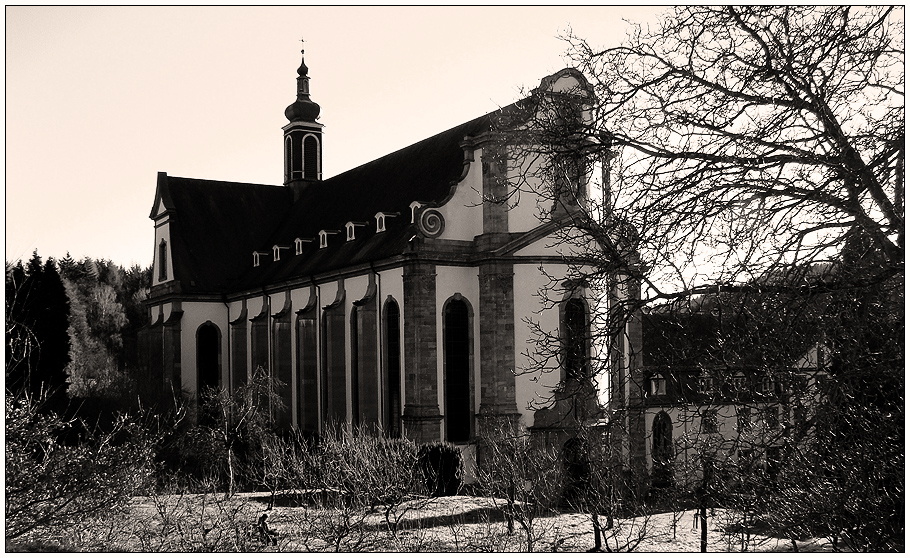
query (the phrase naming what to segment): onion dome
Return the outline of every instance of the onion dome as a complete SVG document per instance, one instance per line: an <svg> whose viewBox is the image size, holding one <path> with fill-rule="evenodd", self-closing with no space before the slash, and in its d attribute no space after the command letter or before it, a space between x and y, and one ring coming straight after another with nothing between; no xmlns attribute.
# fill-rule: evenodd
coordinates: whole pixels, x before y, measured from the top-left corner
<svg viewBox="0 0 910 558"><path fill-rule="evenodd" d="M297 71L298 75L297 82L297 100L286 108L285 114L290 122L301 121L315 122L319 115L320 109L318 104L310 100L308 69L302 57L301 64ZM302 56L305 51L301 51Z"/></svg>

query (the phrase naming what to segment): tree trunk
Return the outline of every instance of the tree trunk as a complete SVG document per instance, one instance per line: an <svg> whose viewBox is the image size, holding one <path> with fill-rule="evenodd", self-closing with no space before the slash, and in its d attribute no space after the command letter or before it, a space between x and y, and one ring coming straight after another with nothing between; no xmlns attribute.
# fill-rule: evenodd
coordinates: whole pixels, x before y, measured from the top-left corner
<svg viewBox="0 0 910 558"><path fill-rule="evenodd" d="M707 524L707 507L703 504L699 510L701 522L701 547L700 551L706 554L707 550L708 529Z"/></svg>

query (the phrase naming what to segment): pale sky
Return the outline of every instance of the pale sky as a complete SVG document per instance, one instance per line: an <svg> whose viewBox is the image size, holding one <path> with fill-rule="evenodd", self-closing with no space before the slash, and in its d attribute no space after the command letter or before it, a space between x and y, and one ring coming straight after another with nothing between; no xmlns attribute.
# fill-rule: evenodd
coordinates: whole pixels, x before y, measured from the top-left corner
<svg viewBox="0 0 910 558"><path fill-rule="evenodd" d="M625 20L654 24L659 7L110 7L6 7L6 191L5 202L6 260L28 259L35 248L43 258L63 256L105 258L124 265L152 263L154 231L149 217L159 170L174 176L281 185L284 108L294 101L302 37L313 100L321 106L320 122L324 125L324 171L327 178L513 102L544 77L568 65L564 55L566 44L556 37L568 29L600 46L618 45L628 28Z"/></svg>

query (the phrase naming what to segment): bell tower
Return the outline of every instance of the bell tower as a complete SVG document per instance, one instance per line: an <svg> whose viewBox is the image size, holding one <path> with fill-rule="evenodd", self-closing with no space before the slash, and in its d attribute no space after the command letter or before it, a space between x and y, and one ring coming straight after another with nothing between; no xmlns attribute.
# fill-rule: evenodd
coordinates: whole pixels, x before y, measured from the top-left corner
<svg viewBox="0 0 910 558"><path fill-rule="evenodd" d="M285 115L290 123L283 127L284 135L284 184L293 190L295 203L304 190L312 184L322 180L322 124L316 122L319 116L320 106L310 99L308 68L303 59L303 49L301 64L297 71L297 97L295 102L286 108Z"/></svg>

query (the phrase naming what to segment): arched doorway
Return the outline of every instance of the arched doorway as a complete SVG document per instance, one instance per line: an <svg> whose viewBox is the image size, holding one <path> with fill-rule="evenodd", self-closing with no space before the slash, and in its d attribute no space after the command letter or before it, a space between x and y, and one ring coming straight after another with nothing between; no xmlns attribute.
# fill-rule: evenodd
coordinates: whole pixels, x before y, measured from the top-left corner
<svg viewBox="0 0 910 558"><path fill-rule="evenodd" d="M207 390L220 388L221 364L221 333L218 327L211 322L207 322L197 329L196 340L197 397L203 395Z"/></svg>
<svg viewBox="0 0 910 558"><path fill-rule="evenodd" d="M446 305L444 313L444 344L445 366L444 371L445 439L450 442L466 442L470 439L472 411L470 388L470 323L468 305L457 297Z"/></svg>

